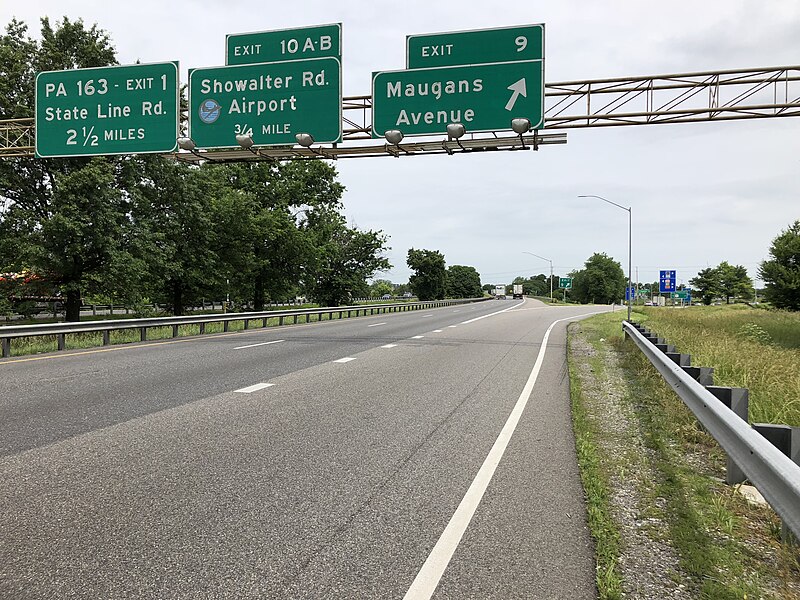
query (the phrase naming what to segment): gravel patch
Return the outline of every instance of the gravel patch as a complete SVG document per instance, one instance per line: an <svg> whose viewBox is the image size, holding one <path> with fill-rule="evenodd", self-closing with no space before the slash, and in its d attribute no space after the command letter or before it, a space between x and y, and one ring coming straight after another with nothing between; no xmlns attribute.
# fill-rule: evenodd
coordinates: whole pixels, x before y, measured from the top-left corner
<svg viewBox="0 0 800 600"><path fill-rule="evenodd" d="M633 407L624 395L625 379L614 351L597 352L580 333L580 323L572 324L571 353L581 381L586 410L597 434L595 441L603 457L604 467L610 475L609 485L612 516L619 529L622 547L618 565L623 582L623 597L627 599L688 599L696 597L696 592L689 578L680 568L678 554L670 543L669 528L664 518L665 499L657 496L655 492L658 475L652 466L652 453L644 443ZM601 360L602 368L594 369L589 360Z"/></svg>

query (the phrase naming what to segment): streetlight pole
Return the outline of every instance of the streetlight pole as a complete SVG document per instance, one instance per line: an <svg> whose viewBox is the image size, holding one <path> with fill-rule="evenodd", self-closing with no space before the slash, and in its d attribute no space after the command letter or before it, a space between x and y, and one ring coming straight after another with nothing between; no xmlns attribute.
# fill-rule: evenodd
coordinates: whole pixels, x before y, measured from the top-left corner
<svg viewBox="0 0 800 600"><path fill-rule="evenodd" d="M596 198L628 212L629 218L628 245L628 257L629 261L628 270L628 294L628 303L627 318L629 322L631 320L632 304L631 292L632 280L631 276L632 274L632 251L632 207L625 207L621 205L600 196L594 195L579 195L580 198Z"/></svg>
<svg viewBox="0 0 800 600"><path fill-rule="evenodd" d="M545 261L549 262L550 266L550 301L552 305L553 299L553 267L552 260L542 257L531 252L523 251L523 253L531 255Z"/></svg>

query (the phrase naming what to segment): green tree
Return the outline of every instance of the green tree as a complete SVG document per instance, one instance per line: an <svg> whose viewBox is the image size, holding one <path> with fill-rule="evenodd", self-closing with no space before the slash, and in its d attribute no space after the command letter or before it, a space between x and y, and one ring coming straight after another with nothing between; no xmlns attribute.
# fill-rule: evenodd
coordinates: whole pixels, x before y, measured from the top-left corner
<svg viewBox="0 0 800 600"><path fill-rule="evenodd" d="M720 279L720 274L717 268L713 268L709 267L698 272L697 276L689 280L693 288L698 291L703 303L707 305L711 304L715 298L721 295L722 291Z"/></svg>
<svg viewBox="0 0 800 600"><path fill-rule="evenodd" d="M453 265L447 268L447 283L446 296L450 298L476 298L482 296L482 289L480 275L474 267L458 265Z"/></svg>
<svg viewBox="0 0 800 600"><path fill-rule="evenodd" d="M307 229L314 251L305 276L304 282L309 295L319 303L326 306L334 306L350 303L353 297L361 297L368 293L367 279L372 278L377 272L389 270L392 266L383 254L389 248L386 246L387 238L381 231L361 231L356 228L347 227L345 219L339 212L332 210L317 210L308 213Z"/></svg>
<svg viewBox="0 0 800 600"><path fill-rule="evenodd" d="M626 278L620 264L604 253L595 253L586 261L584 269L576 273L573 278L573 288L570 292L570 298L583 303L610 303L621 300L625 293Z"/></svg>
<svg viewBox="0 0 800 600"><path fill-rule="evenodd" d="M720 289L723 296L725 296L727 305L733 299L741 297L752 297L752 281L749 276L746 267L739 265L731 265L725 261L718 265L717 270L719 274Z"/></svg>
<svg viewBox="0 0 800 600"><path fill-rule="evenodd" d="M121 266L127 262L118 254L125 250L126 200L116 187L117 160L76 158L61 159L9 158L0 162L0 197L7 202L0 213L1 233L5 240L0 245L0 264L9 264L17 270L28 267L58 285L66 300L66 319L78 321L82 294L102 290L105 273L113 262ZM0 40L0 59L3 75L0 79L0 118L32 117L35 74L40 71L105 66L116 62L115 53L106 33L94 26L87 30L81 21L71 22L65 18L53 28L45 17L41 22L41 41L37 42L27 36L27 26L12 20ZM18 249L9 256L9 247Z"/></svg>
<svg viewBox="0 0 800 600"><path fill-rule="evenodd" d="M206 165L223 186L244 192L256 201L248 206L250 249L239 248L236 252L249 254L248 264L241 269L234 269L237 293L251 297L254 309L261 310L267 298L277 300L288 298L298 285L312 253L312 241L304 231L304 227L313 211L334 211L341 208L341 198L345 188L337 180L336 170L322 161L295 161L283 164L267 162L220 165Z"/></svg>
<svg viewBox="0 0 800 600"><path fill-rule="evenodd" d="M407 264L414 273L409 277L409 285L416 296L422 301L440 299L445 297L447 281L447 274L444 257L439 251L411 248L407 253Z"/></svg>
<svg viewBox="0 0 800 600"><path fill-rule="evenodd" d="M774 239L769 251L771 258L761 263L759 270L759 276L765 283L765 291L766 299L776 307L795 311L800 310L800 220L797 220Z"/></svg>
<svg viewBox="0 0 800 600"><path fill-rule="evenodd" d="M214 200L223 193L219 183L208 170L157 157L138 157L131 161L131 168L137 172L137 182L126 181L132 204L131 220L141 236L140 245L148 294L154 298L167 304L175 315L183 314L186 308L199 302L202 296L208 297L213 289L224 289L224 281L233 274L221 261L219 253L219 236L227 236L227 232L220 231L214 221ZM232 236L242 236L241 232L233 231Z"/></svg>
<svg viewBox="0 0 800 600"><path fill-rule="evenodd" d="M394 285L391 281L384 279L376 279L370 286L370 297L375 298L379 298L384 295L388 294L392 295L395 291Z"/></svg>

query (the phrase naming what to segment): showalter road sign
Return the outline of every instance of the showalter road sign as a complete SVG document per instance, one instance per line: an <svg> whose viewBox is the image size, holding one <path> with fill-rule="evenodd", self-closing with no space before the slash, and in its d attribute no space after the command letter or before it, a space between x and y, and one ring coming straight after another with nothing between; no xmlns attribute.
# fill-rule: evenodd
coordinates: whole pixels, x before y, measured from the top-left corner
<svg viewBox="0 0 800 600"><path fill-rule="evenodd" d="M162 153L175 151L178 134L179 109L178 62L161 63L43 72L36 76L35 126L36 134L36 155L40 157L63 157L111 154Z"/></svg>
<svg viewBox="0 0 800 600"><path fill-rule="evenodd" d="M415 35L407 36L406 43L407 58L406 65L408 69L504 62L523 60L544 60L544 24L536 24L494 29L475 30L458 32Z"/></svg>
<svg viewBox="0 0 800 600"><path fill-rule="evenodd" d="M197 146L203 148L238 148L235 138L236 134L251 135L255 145L296 144L295 134L310 133L317 143L339 142L342 131L341 106L341 62L336 58L325 58L199 69L191 70L189 78L189 134Z"/></svg>
<svg viewBox="0 0 800 600"><path fill-rule="evenodd" d="M373 74L372 95L373 104L372 119L372 137L381 137L389 130L400 130L406 135L444 134L448 123L462 123L467 132L483 132L510 129L512 118L528 117L533 128L540 128L543 123L543 105L544 87L542 61L518 61L502 63L380 72Z"/></svg>
<svg viewBox="0 0 800 600"><path fill-rule="evenodd" d="M227 34L226 39L226 65L232 65L327 57L334 57L341 60L341 23L331 24L292 29L236 34Z"/></svg>

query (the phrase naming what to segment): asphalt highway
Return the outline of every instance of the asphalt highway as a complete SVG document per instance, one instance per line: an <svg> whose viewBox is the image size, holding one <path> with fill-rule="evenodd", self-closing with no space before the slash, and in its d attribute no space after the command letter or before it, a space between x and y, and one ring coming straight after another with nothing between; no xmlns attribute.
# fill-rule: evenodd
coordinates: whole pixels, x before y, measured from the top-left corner
<svg viewBox="0 0 800 600"><path fill-rule="evenodd" d="M595 598L594 562L571 432L565 340L567 322L609 307L550 307L530 300L480 303L472 305L2 360L0 369L0 598Z"/></svg>

